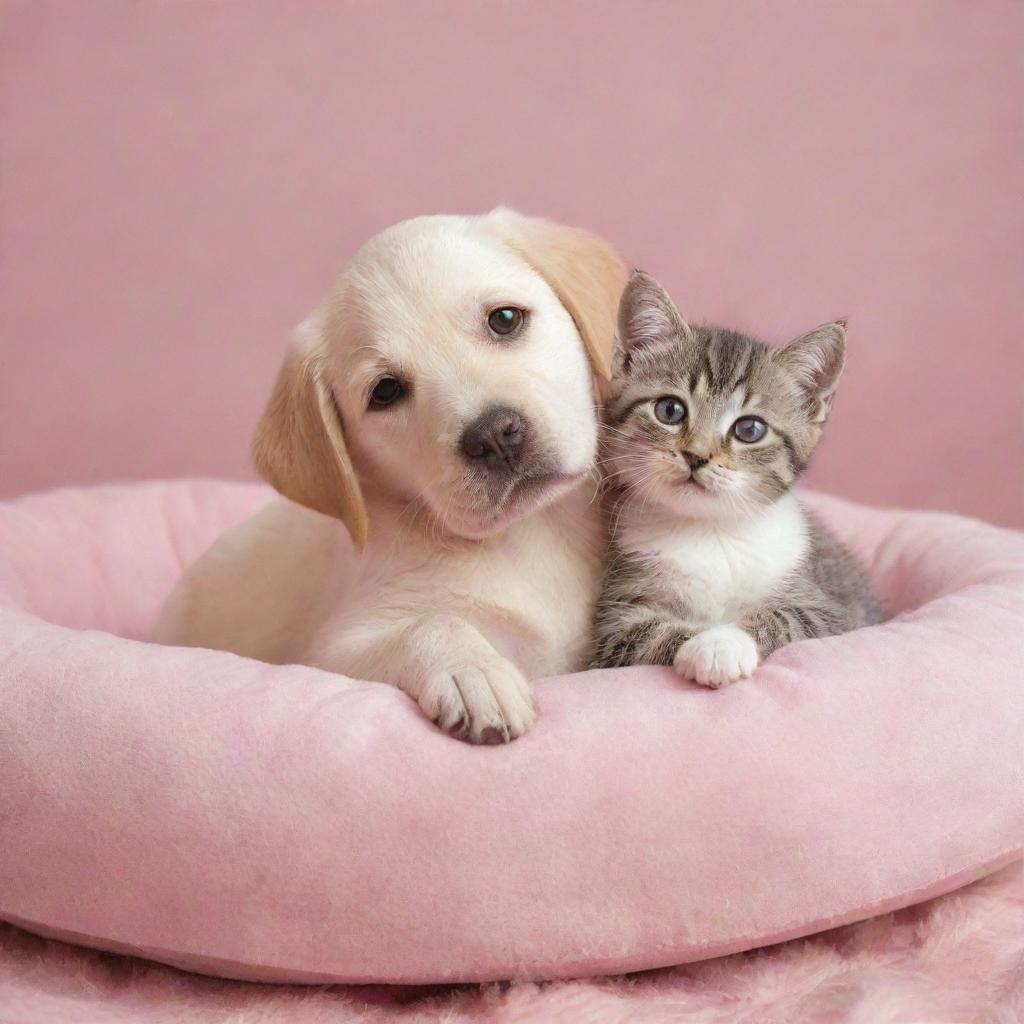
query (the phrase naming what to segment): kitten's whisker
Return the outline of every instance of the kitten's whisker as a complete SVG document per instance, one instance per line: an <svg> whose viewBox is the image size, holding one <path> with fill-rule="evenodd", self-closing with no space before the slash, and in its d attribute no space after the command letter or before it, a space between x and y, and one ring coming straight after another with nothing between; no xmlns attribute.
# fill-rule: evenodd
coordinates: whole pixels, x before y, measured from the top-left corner
<svg viewBox="0 0 1024 1024"><path fill-rule="evenodd" d="M623 452L616 452L609 454L600 456L596 461L601 462L627 458L646 458L647 454L643 452L629 451Z"/></svg>
<svg viewBox="0 0 1024 1024"><path fill-rule="evenodd" d="M623 456L603 461L599 464L601 468L610 467L621 465L646 466L651 464L653 460L645 456L634 456L632 457Z"/></svg>
<svg viewBox="0 0 1024 1024"><path fill-rule="evenodd" d="M634 465L630 465L606 472L605 476L609 479L633 472L637 469L644 467L644 463L639 463Z"/></svg>
<svg viewBox="0 0 1024 1024"><path fill-rule="evenodd" d="M638 465L642 466L649 465L652 460L646 457L626 457L622 457L600 463L600 468L621 464L637 466Z"/></svg>
<svg viewBox="0 0 1024 1024"><path fill-rule="evenodd" d="M614 505L610 514L611 524L610 529L613 534L617 531L621 517L626 507L639 497L643 498L645 503L653 492L653 488L657 475L656 471L652 471L645 476L631 482L631 486L622 489L621 496Z"/></svg>
<svg viewBox="0 0 1024 1024"><path fill-rule="evenodd" d="M638 439L637 435L613 426L606 424L600 428L602 437L606 439L610 437L614 440L621 439L628 441L635 441Z"/></svg>

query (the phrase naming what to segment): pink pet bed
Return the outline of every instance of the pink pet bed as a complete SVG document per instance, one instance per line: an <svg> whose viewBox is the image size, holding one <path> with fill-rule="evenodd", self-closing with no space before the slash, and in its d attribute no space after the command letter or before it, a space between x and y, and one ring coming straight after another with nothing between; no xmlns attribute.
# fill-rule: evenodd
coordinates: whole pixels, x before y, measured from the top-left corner
<svg viewBox="0 0 1024 1024"><path fill-rule="evenodd" d="M143 642L176 575L219 533L269 499L260 486L183 483L55 492L0 507L0 917L39 933L214 974L255 980L429 982L617 973L706 958L817 931L941 894L1015 859L1024 843L1024 537L953 516L873 511L833 500L813 501L867 559L895 618L879 627L779 651L750 680L719 693L685 685L666 669L591 672L538 684L541 721L533 733L506 748L472 748L440 735L399 691L298 666L272 666L213 651L163 648Z"/></svg>

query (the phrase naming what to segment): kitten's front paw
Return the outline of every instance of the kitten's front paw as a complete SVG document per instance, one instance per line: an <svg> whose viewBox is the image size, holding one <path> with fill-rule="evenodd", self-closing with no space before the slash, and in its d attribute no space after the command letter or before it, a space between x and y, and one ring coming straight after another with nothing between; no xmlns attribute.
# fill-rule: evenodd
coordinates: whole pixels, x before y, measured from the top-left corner
<svg viewBox="0 0 1024 1024"><path fill-rule="evenodd" d="M456 737L475 744L493 744L511 741L528 731L533 724L536 716L529 684L519 670L510 662L498 655L481 656L468 663L436 670L427 676L418 700L425 713L443 730Z"/></svg>
<svg viewBox="0 0 1024 1024"><path fill-rule="evenodd" d="M674 667L681 676L712 688L717 688L748 676L756 669L759 660L756 643L748 633L735 626L718 626L697 634L681 645L674 659Z"/></svg>

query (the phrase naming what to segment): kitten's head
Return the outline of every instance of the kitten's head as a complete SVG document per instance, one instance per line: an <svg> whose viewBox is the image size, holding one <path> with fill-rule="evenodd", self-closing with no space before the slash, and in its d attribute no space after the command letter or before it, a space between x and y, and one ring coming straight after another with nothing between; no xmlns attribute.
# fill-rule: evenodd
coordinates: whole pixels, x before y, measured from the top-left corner
<svg viewBox="0 0 1024 1024"><path fill-rule="evenodd" d="M776 349L733 331L710 326L689 327L667 294L651 276L637 270L623 294L619 314L619 340L603 435L603 466L607 479L642 501L666 507L685 516L707 518L748 514L774 501L788 491L807 464L819 440L844 363L845 321L826 324Z"/></svg>

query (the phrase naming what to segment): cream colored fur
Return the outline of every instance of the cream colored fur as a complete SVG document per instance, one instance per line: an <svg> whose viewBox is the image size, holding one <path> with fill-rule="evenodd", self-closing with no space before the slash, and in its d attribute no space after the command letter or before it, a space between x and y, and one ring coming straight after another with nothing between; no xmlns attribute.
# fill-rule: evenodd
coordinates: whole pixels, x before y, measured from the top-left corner
<svg viewBox="0 0 1024 1024"><path fill-rule="evenodd" d="M603 535L591 477L597 438L595 375L607 376L624 268L614 249L593 235L500 209L482 217L426 217L398 224L363 246L319 308L299 327L254 440L254 458L261 473L292 501L278 501L221 539L188 571L168 602L156 635L162 642L217 648L272 662L296 662L401 687L443 728L477 743L515 738L531 726L535 713L527 679L581 668L598 584ZM497 508L468 470L457 444L467 423L494 404L513 406L527 415L533 437L558 472L536 492ZM486 334L487 311L507 303L530 311L523 337L500 345ZM387 410L368 410L368 394L384 372L410 381L410 398Z"/></svg>

